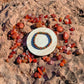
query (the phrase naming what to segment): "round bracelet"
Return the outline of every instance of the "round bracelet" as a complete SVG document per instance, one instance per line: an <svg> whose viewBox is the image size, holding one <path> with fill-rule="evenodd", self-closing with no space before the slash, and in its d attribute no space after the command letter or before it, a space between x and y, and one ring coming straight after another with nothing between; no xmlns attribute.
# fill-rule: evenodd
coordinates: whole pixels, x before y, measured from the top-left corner
<svg viewBox="0 0 84 84"><path fill-rule="evenodd" d="M48 33L42 32L37 32L34 36L33 43L36 48L40 49L44 49L48 47L49 47L52 42L52 38L51 37ZM39 46L35 44L35 39L38 34L44 34L49 36L50 40L50 42L44 47L39 47Z"/></svg>

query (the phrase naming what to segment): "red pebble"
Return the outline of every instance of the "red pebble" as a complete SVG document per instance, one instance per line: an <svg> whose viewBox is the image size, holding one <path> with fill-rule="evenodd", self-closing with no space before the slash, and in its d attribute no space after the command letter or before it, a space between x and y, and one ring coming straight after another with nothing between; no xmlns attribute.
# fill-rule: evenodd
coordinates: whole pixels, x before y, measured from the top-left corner
<svg viewBox="0 0 84 84"><path fill-rule="evenodd" d="M34 18L33 23L35 23L39 22L39 19L38 18Z"/></svg>
<svg viewBox="0 0 84 84"><path fill-rule="evenodd" d="M59 26L59 24L55 24L54 26L55 28Z"/></svg>
<svg viewBox="0 0 84 84"><path fill-rule="evenodd" d="M12 29L14 30L11 30L11 34L13 34L17 33L16 29Z"/></svg>
<svg viewBox="0 0 84 84"><path fill-rule="evenodd" d="M63 67L64 66L64 62L61 62L60 65L60 67Z"/></svg>
<svg viewBox="0 0 84 84"><path fill-rule="evenodd" d="M51 14L51 17L54 18L57 16L55 14Z"/></svg>
<svg viewBox="0 0 84 84"><path fill-rule="evenodd" d="M63 27L62 26L58 26L57 29L58 32L63 32Z"/></svg>
<svg viewBox="0 0 84 84"><path fill-rule="evenodd" d="M67 20L69 20L69 24L71 24L72 23L70 18Z"/></svg>
<svg viewBox="0 0 84 84"><path fill-rule="evenodd" d="M14 39L16 39L19 35L17 32L13 34L10 36Z"/></svg>
<svg viewBox="0 0 84 84"><path fill-rule="evenodd" d="M28 15L27 14L24 18L27 19L29 19L32 18Z"/></svg>
<svg viewBox="0 0 84 84"><path fill-rule="evenodd" d="M65 24L69 24L69 20L67 19L65 19L64 22Z"/></svg>
<svg viewBox="0 0 84 84"><path fill-rule="evenodd" d="M71 48L76 47L76 44L74 42L72 45L71 43Z"/></svg>
<svg viewBox="0 0 84 84"><path fill-rule="evenodd" d="M66 15L65 18L68 19L70 18L70 15Z"/></svg>
<svg viewBox="0 0 84 84"><path fill-rule="evenodd" d="M70 39L69 38L69 34L66 32L64 32L63 35L64 40Z"/></svg>
<svg viewBox="0 0 84 84"><path fill-rule="evenodd" d="M73 27L68 30L73 31L76 29Z"/></svg>
<svg viewBox="0 0 84 84"><path fill-rule="evenodd" d="M18 64L21 64L22 61L21 58L18 57L16 61Z"/></svg>
<svg viewBox="0 0 84 84"><path fill-rule="evenodd" d="M38 76L38 72L35 72L34 77L37 78Z"/></svg>
<svg viewBox="0 0 84 84"><path fill-rule="evenodd" d="M57 57L56 55L57 60L61 60L62 56L60 53Z"/></svg>
<svg viewBox="0 0 84 84"><path fill-rule="evenodd" d="M37 59L33 59L33 62L36 63L37 63Z"/></svg>
<svg viewBox="0 0 84 84"><path fill-rule="evenodd" d="M65 50L66 48L66 46L63 46L62 49Z"/></svg>
<svg viewBox="0 0 84 84"><path fill-rule="evenodd" d="M43 71L41 72L45 72L45 67L41 66L40 69Z"/></svg>
<svg viewBox="0 0 84 84"><path fill-rule="evenodd" d="M63 41L66 43L68 43L68 40Z"/></svg>
<svg viewBox="0 0 84 84"><path fill-rule="evenodd" d="M45 15L44 18L48 18L48 15Z"/></svg>
<svg viewBox="0 0 84 84"><path fill-rule="evenodd" d="M40 14L39 17L40 20L42 20L44 16L42 15L44 14Z"/></svg>
<svg viewBox="0 0 84 84"><path fill-rule="evenodd" d="M44 21L42 21L42 25L45 25Z"/></svg>
<svg viewBox="0 0 84 84"><path fill-rule="evenodd" d="M67 55L70 55L72 53L69 49L69 51L67 51Z"/></svg>
<svg viewBox="0 0 84 84"><path fill-rule="evenodd" d="M24 23L20 22L18 24L17 22L17 27L23 29L24 27Z"/></svg>
<svg viewBox="0 0 84 84"><path fill-rule="evenodd" d="M14 57L13 56L13 54L11 54L7 57L10 58Z"/></svg>
<svg viewBox="0 0 84 84"><path fill-rule="evenodd" d="M11 54L15 54L17 52L13 51L12 50Z"/></svg>
<svg viewBox="0 0 84 84"><path fill-rule="evenodd" d="M60 16L59 21L60 22L62 22L62 18Z"/></svg>

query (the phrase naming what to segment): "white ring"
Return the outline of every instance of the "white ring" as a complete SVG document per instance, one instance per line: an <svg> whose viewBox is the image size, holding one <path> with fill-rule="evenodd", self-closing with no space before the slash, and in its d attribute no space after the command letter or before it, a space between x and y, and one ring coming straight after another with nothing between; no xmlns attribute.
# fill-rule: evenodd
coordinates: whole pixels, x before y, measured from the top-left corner
<svg viewBox="0 0 84 84"><path fill-rule="evenodd" d="M57 44L57 36L56 35L51 29L43 27L39 27L41 28L38 28L34 30L28 35L27 40L27 44L28 50L32 53L37 56L44 56L49 54L54 51L55 48ZM33 36L38 32L43 32L47 33L51 36L52 40L52 42L49 47L46 48L41 50L34 47L32 41Z"/></svg>

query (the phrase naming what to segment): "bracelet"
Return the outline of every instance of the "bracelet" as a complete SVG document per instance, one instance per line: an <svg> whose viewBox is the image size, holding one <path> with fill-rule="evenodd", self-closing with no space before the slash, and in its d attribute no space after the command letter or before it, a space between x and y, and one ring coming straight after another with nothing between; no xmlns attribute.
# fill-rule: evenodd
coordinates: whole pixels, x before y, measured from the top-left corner
<svg viewBox="0 0 84 84"><path fill-rule="evenodd" d="M48 47L49 47L52 42L52 38L51 37L48 33L42 32L37 32L34 36L33 43L36 48L40 49L44 49ZM44 34L49 36L50 40L50 42L44 47L39 47L39 46L35 44L35 39L38 34Z"/></svg>

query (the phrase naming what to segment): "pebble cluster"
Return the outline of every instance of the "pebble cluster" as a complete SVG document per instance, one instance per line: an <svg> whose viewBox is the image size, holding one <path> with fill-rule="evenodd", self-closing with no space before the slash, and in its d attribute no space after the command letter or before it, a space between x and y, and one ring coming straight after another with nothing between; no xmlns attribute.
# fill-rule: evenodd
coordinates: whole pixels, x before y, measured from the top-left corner
<svg viewBox="0 0 84 84"><path fill-rule="evenodd" d="M64 19L62 17L58 18L57 18L56 14L46 15L40 14L38 17L32 14L31 14L24 16L23 20L24 18L24 20L33 24L34 28L38 28L44 26L53 30L57 36L61 33L62 33L62 41L66 44L62 46L58 45L57 45L56 49L60 51L59 52L57 52L53 53L53 57L49 57L49 54L48 56L40 57L43 60L50 65L54 64L54 60L53 62L52 58L56 61L60 61L59 66L62 67L67 63L67 59L63 56L60 54L58 53L61 52L59 53L64 53L68 55L69 55L73 53L72 48L74 48L78 50L75 51L76 56L77 55L81 54L80 53L79 51L77 48L76 43L72 42L74 43L70 43L68 42L72 34L71 35L66 31L64 31L64 29L58 22L57 24L57 19L60 23L62 23L66 25L71 25L72 23L70 16L68 15L65 16ZM21 21L19 22L13 26L13 29L9 31L8 36L8 38L13 40L14 42L14 43L11 47L10 46L11 52L6 60L6 62L10 62L9 61L17 52L18 47L23 47L23 39L25 36L25 32L20 31L24 28L24 25L25 27L24 22ZM38 63L38 61L36 57L28 51L28 49L24 50L26 51L22 51L24 52L16 58L15 61L16 64L27 63ZM37 69L34 74L33 77L37 78L41 78L46 71L46 68L42 66L40 68L38 65ZM51 29L51 27L50 23L49 18L53 18L51 19L56 22L56 24L53 25ZM76 28L72 27L68 30L72 32L76 30L74 29ZM46 20L43 20L44 19Z"/></svg>

